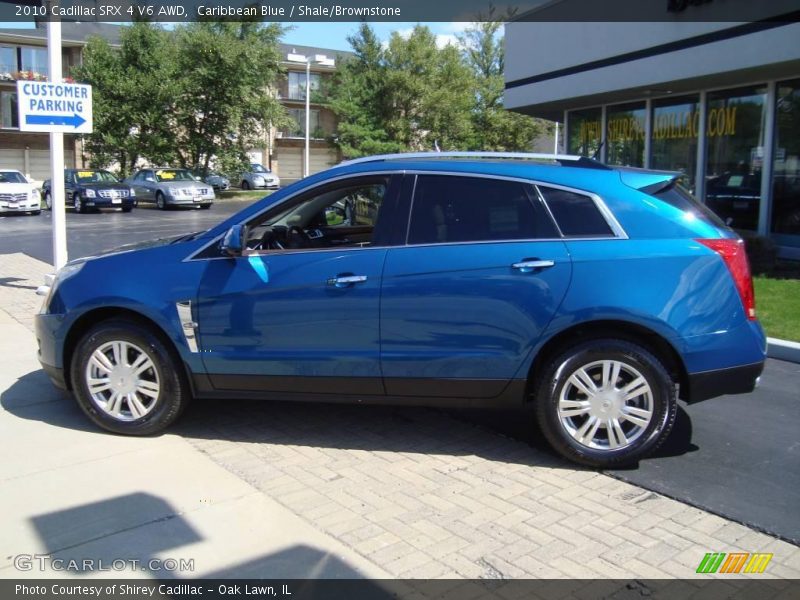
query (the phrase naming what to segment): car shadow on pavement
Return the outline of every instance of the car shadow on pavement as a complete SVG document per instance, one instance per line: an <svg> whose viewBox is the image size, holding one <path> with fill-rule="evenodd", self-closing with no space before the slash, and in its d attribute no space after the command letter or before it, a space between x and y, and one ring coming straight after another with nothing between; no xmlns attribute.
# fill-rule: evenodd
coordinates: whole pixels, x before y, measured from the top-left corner
<svg viewBox="0 0 800 600"><path fill-rule="evenodd" d="M18 378L16 382L0 394L0 405L7 412L19 418L40 421L54 426L81 431L97 431L96 427L87 419L70 395L54 387L44 371L38 370L26 374Z"/></svg>
<svg viewBox="0 0 800 600"><path fill-rule="evenodd" d="M243 400L196 400L190 404L182 418L167 431L189 439L295 445L339 449L461 455L476 455L486 459L552 468L583 469L556 456L539 431L532 410L445 409ZM96 427L85 417L71 397L53 387L43 371L34 371L22 377L0 396L0 405L9 412L21 418L38 420L55 426L86 431L97 431ZM679 406L675 426L669 440L649 459L681 455L698 449L691 441L692 427L689 415Z"/></svg>

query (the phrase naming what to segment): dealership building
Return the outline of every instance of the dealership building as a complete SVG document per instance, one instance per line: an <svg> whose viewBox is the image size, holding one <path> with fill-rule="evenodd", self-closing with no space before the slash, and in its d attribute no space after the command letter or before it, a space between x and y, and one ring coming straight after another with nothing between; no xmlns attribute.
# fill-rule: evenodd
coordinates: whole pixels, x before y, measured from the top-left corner
<svg viewBox="0 0 800 600"><path fill-rule="evenodd" d="M561 148L568 153L595 156L610 164L684 172L683 183L734 228L773 238L783 257L800 259L800 25L797 13L786 13L790 2L754 3L762 12L749 21L729 22L746 0L650 3L664 13L647 22L566 22L591 9L589 0L560 0L548 3L524 17L535 21L509 23L506 27L506 108L566 124Z"/></svg>

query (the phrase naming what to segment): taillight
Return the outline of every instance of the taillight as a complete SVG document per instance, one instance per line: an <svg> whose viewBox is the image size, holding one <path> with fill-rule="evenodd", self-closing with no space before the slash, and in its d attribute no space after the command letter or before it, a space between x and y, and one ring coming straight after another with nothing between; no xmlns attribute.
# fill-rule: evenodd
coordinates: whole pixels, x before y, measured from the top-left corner
<svg viewBox="0 0 800 600"><path fill-rule="evenodd" d="M745 312L749 320L756 320L756 315L754 291L748 259L745 250L744 241L740 239L697 239L697 241L718 253L723 259L731 274L742 301Z"/></svg>

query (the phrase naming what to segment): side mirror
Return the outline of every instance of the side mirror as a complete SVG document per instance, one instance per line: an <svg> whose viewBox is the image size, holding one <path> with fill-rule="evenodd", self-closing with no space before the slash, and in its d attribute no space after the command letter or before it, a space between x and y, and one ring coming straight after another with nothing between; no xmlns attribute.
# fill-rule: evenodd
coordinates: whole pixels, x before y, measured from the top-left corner
<svg viewBox="0 0 800 600"><path fill-rule="evenodd" d="M231 227L225 235L220 245L221 251L229 256L233 257L240 256L244 249L246 230L246 226L239 224Z"/></svg>

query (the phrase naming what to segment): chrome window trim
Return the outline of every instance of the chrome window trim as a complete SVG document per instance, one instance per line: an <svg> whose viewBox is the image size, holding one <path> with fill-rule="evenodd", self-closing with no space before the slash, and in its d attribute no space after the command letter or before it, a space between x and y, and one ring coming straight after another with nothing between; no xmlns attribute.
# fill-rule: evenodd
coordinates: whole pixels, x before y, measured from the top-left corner
<svg viewBox="0 0 800 600"><path fill-rule="evenodd" d="M250 217L247 221L255 220L266 212L278 207L302 194L341 180L384 175L415 175L415 180L408 215L406 229L405 244L397 246L363 246L343 248L332 248L277 250L262 254L250 254L246 256L261 256L313 251L314 252L339 252L370 249L494 243L553 241L601 241L629 239L629 237L601 197L595 193L580 189L530 178L491 174L436 170L388 170L383 170L352 173L331 178L310 187L299 190L279 202L268 207ZM532 185L542 201L557 230L563 236L558 238L528 238L513 240L483 240L477 241L411 244L407 244L418 175L471 177L509 181ZM537 186L549 187L589 197L594 203L612 231L614 236L592 236L574 237L564 236L560 229L547 204ZM224 236L223 232L181 261L191 261L214 244L218 244ZM232 257L221 256L205 258L197 260L228 260Z"/></svg>

